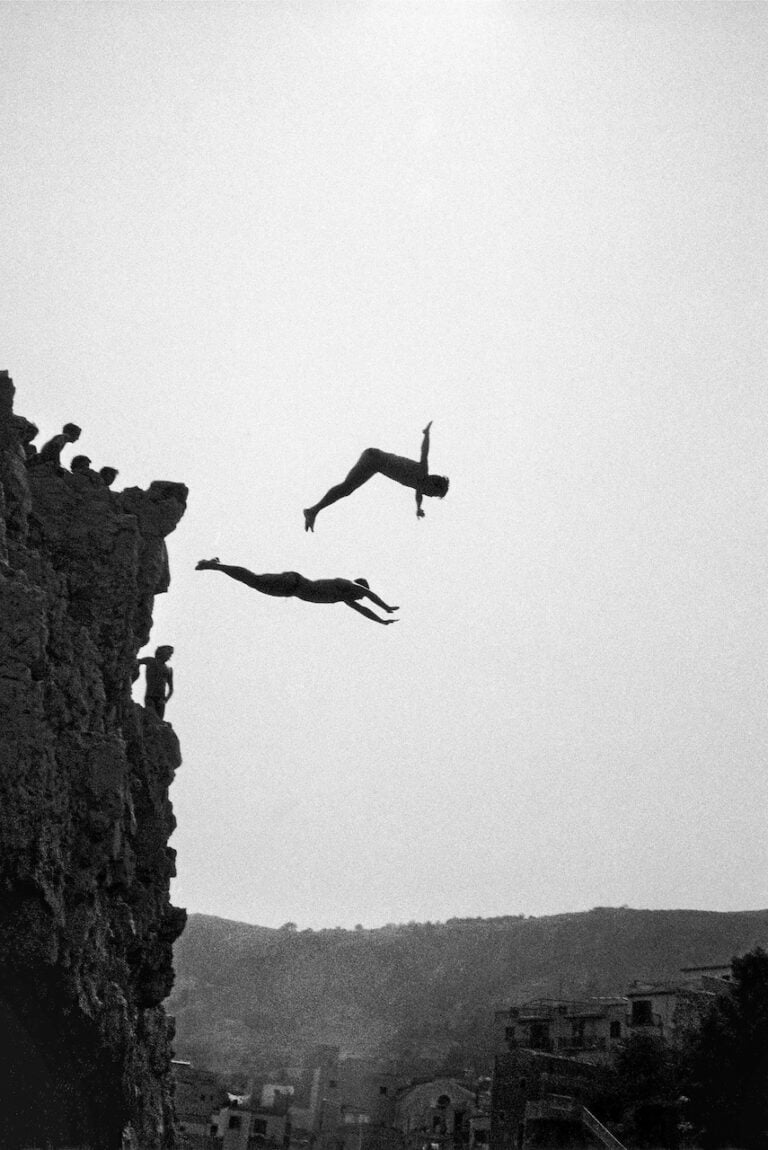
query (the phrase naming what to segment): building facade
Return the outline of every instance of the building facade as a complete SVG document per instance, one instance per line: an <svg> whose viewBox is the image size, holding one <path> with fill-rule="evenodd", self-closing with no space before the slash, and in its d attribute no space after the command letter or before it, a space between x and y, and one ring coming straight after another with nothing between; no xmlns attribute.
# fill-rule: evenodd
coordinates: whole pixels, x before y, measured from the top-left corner
<svg viewBox="0 0 768 1150"><path fill-rule="evenodd" d="M175 1059L172 1063L172 1072L174 1083L174 1101L176 1116L176 1128L180 1150L211 1150L215 1146L216 1130L214 1115L227 1100L227 1095L216 1076L211 1072L193 1067L190 1062Z"/></svg>
<svg viewBox="0 0 768 1150"><path fill-rule="evenodd" d="M620 1044L628 1036L627 1023L629 1007L627 997L607 997L581 1000L538 999L512 1006L495 1014L495 1048L497 1054L524 1049L539 1051L591 1062L610 1061Z"/></svg>
<svg viewBox="0 0 768 1150"><path fill-rule="evenodd" d="M247 1103L236 1105L232 1104L222 1107L214 1117L213 1121L216 1127L216 1150L287 1150L290 1142L290 1124L286 1108L282 1107L282 1113Z"/></svg>
<svg viewBox="0 0 768 1150"><path fill-rule="evenodd" d="M646 983L635 982L627 991L629 1007L628 1027L630 1034L649 1034L674 1046L679 1045L687 1032L698 1026L716 996L717 991L713 988L707 988L700 982L674 980L669 982ZM723 980L721 984L724 989L728 984Z"/></svg>
<svg viewBox="0 0 768 1150"><path fill-rule="evenodd" d="M402 1134L404 1150L468 1150L473 1133L472 1118L479 1110L475 1094L454 1079L445 1077L405 1087L398 1095L394 1118L395 1127Z"/></svg>
<svg viewBox="0 0 768 1150"><path fill-rule="evenodd" d="M496 1055L491 1099L490 1140L491 1150L520 1150L523 1144L527 1108L530 1102L539 1103L553 1096L566 1098L579 1102L587 1102L590 1088L598 1072L597 1064L547 1053L543 1051L519 1048Z"/></svg>

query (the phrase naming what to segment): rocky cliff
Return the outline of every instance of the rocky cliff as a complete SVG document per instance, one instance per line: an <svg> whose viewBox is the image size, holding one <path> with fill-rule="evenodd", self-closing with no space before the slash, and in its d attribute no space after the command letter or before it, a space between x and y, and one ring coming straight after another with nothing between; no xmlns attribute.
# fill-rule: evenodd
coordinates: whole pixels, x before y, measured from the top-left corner
<svg viewBox="0 0 768 1150"><path fill-rule="evenodd" d="M168 589L166 538L183 516L188 489L166 481L114 493L91 471L74 474L51 463L27 464L23 445L25 420L13 413L13 383L0 372L0 1035L0 1145L6 1150L40 1146L117 1150L123 1141L146 1150L173 1146L169 1085L170 1023L161 1005L173 984L172 945L184 927L185 912L170 905L169 882L174 872L174 852L167 844L175 823L167 792L181 757L172 726L131 700L136 655L150 637L154 596Z"/></svg>

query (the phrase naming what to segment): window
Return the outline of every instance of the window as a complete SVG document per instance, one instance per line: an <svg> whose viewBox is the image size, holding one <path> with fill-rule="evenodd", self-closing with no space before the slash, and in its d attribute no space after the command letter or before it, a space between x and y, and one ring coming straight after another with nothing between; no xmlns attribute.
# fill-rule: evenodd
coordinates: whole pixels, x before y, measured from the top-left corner
<svg viewBox="0 0 768 1150"><path fill-rule="evenodd" d="M635 1000L632 1004L632 1024L641 1026L652 1025L652 1004L650 1000Z"/></svg>
<svg viewBox="0 0 768 1150"><path fill-rule="evenodd" d="M333 1079L329 1079L329 1080L328 1084L329 1088L333 1089L337 1088L337 1080Z"/></svg>
<svg viewBox="0 0 768 1150"><path fill-rule="evenodd" d="M266 1120L260 1119L254 1119L252 1126L252 1133L256 1135L266 1135L267 1131L267 1124Z"/></svg>
<svg viewBox="0 0 768 1150"><path fill-rule="evenodd" d="M234 1130L239 1130L241 1127L242 1117L239 1115L232 1115L229 1117L228 1128Z"/></svg>
<svg viewBox="0 0 768 1150"><path fill-rule="evenodd" d="M379 1088L379 1094L385 1097L388 1093L388 1089L386 1085L381 1085Z"/></svg>
<svg viewBox="0 0 768 1150"><path fill-rule="evenodd" d="M621 1038L621 1021L612 1021L610 1024L610 1039L616 1039Z"/></svg>
<svg viewBox="0 0 768 1150"><path fill-rule="evenodd" d="M531 1024L530 1029L530 1040L529 1044L532 1049L541 1050L547 1050L551 1048L549 1027L547 1023L536 1022Z"/></svg>

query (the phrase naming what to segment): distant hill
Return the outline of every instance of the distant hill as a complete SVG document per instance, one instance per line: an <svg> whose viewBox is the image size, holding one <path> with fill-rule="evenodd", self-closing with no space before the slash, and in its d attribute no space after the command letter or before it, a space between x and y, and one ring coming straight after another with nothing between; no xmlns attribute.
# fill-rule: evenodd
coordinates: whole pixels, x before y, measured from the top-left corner
<svg viewBox="0 0 768 1150"><path fill-rule="evenodd" d="M690 910L649 911L624 908L596 908L590 911L537 918L452 919L444 923L388 926L371 930L275 930L193 913L175 947L176 985L166 1007L177 1019L176 1054L223 1071L254 1070L298 1062L306 1049L317 1042L332 1043L353 1054L430 1061L438 1068L490 1064L493 1011L511 1002L542 996L574 997L623 993L632 980L675 977L682 966L721 963L759 944L768 949L768 911L715 913Z"/></svg>

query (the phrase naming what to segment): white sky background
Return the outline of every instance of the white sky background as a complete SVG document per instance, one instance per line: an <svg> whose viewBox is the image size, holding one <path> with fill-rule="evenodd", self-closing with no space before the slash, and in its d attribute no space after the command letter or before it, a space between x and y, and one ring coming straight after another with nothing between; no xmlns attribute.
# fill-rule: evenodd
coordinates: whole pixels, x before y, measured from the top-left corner
<svg viewBox="0 0 768 1150"><path fill-rule="evenodd" d="M593 905L742 909L765 906L768 713L766 707L766 172L768 168L768 10L764 4L307 3L195 4L3 4L0 8L1 357L17 384L17 410L40 424L42 441L71 419L85 428L78 450L121 469L117 487L166 478L190 485L189 511L170 541L172 590L157 600L152 644L174 643L177 692L168 709L185 757L171 792L178 821L177 905L265 925L331 926L585 909ZM311 577L363 575L402 615L396 627L378 627L348 610L267 598L193 564L212 555L262 571L298 570ZM434 419L431 470L450 476L452 490L417 522L412 493L379 478L319 516L315 535L304 534L301 510L342 477L367 445L417 457L423 425Z"/></svg>

